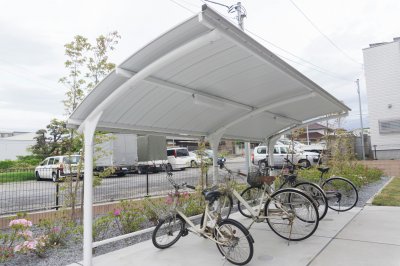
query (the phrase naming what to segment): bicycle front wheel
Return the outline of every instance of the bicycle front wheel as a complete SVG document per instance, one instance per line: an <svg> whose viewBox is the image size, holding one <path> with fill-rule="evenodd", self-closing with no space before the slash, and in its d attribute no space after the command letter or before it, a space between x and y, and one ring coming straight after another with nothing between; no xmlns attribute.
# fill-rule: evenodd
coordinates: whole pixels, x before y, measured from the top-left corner
<svg viewBox="0 0 400 266"><path fill-rule="evenodd" d="M253 255L253 243L254 241L249 232L242 224L234 220L230 219L226 219L221 221L216 227L214 231L214 237L217 242L216 244L220 252L227 260L233 264L238 265L244 265L248 263L252 259Z"/></svg>
<svg viewBox="0 0 400 266"><path fill-rule="evenodd" d="M262 197L263 189L259 187L248 187L241 193L241 197L248 203L253 210L257 213L259 212L261 197ZM238 209L240 213L244 216L248 218L251 218L252 216L249 210L248 210L244 204L239 201L238 202Z"/></svg>
<svg viewBox="0 0 400 266"><path fill-rule="evenodd" d="M159 220L159 222L152 234L152 241L154 246L160 249L164 249L169 247L176 243L182 235L185 229L185 221L179 216L170 216L166 218Z"/></svg>
<svg viewBox="0 0 400 266"><path fill-rule="evenodd" d="M319 220L321 220L325 217L328 210L327 197L326 199L325 193L319 186L313 183L307 182L301 182L297 184L294 187L304 191L313 199L317 207L319 216Z"/></svg>
<svg viewBox="0 0 400 266"><path fill-rule="evenodd" d="M328 179L323 183L322 188L325 191L327 199L328 207L333 210L340 212L347 211L351 209L357 204L358 200L358 192L355 186L352 182L347 179L340 177L333 177Z"/></svg>
<svg viewBox="0 0 400 266"><path fill-rule="evenodd" d="M285 239L289 240L298 241L303 240L311 236L317 229L319 221L317 208L310 197L302 190L288 188L279 190L272 194L265 205L265 215L269 226L276 234Z"/></svg>

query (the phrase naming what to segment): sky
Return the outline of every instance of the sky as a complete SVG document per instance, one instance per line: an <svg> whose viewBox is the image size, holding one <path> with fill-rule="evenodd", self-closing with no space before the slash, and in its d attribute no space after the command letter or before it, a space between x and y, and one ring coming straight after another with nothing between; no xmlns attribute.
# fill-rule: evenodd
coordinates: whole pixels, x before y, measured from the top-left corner
<svg viewBox="0 0 400 266"><path fill-rule="evenodd" d="M57 81L67 74L65 67L64 44L72 41L75 35L83 35L93 42L98 35L117 30L122 37L114 52L110 55L111 61L118 65L136 51L163 33L200 11L204 2L199 0L154 0L148 1L126 0L43 0L31 1L27 0L11 1L0 0L0 102L0 131L24 131L33 132L46 126L52 118L66 119L62 101L65 97L66 88ZM352 109L348 117L342 122L342 126L349 129L360 128L359 107L356 79L360 79L361 102L364 126L368 127L368 111L363 64L363 56L362 49L366 48L372 43L392 41L394 37L400 37L399 27L400 23L400 0L324 0L241 0L248 14L244 21L245 30L249 35L290 64ZM235 14L227 14L227 8L210 3L208 4L231 21L235 21ZM226 0L217 2L230 6L237 2Z"/></svg>

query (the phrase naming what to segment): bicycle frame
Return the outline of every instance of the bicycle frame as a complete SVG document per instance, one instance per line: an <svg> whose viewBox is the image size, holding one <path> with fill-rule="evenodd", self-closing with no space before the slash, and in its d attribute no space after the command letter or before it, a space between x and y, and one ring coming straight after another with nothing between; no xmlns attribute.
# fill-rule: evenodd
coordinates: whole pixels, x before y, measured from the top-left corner
<svg viewBox="0 0 400 266"><path fill-rule="evenodd" d="M173 207L171 208L170 215L176 216L174 215L178 214L190 227L191 228L187 228L187 230L200 236L203 236L212 241L218 244L224 244L223 242L217 241L212 233L213 232L207 232L207 224L209 221L213 221L213 219L210 213L209 208L209 202L206 201L206 206L204 219L203 224L200 228L197 228L197 226L181 211L178 208L177 201L178 203L178 197L174 196ZM212 228L212 230L216 230L219 236L224 236L220 231L218 227L214 227L216 228ZM218 222L214 219L216 224Z"/></svg>

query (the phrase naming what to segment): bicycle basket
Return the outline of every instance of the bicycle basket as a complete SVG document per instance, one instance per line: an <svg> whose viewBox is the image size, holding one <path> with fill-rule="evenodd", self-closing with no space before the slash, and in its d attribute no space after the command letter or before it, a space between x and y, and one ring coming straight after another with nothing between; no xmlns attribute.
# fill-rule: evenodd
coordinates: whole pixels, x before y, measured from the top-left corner
<svg viewBox="0 0 400 266"><path fill-rule="evenodd" d="M259 187L263 185L265 183L269 185L270 185L274 182L275 178L275 176L267 176L259 171L255 171L253 172L249 172L248 176L247 177L247 182L250 186Z"/></svg>

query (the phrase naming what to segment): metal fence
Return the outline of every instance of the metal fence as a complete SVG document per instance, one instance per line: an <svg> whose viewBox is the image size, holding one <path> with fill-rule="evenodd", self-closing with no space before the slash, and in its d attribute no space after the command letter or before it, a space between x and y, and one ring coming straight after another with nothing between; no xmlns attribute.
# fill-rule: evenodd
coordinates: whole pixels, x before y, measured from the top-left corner
<svg viewBox="0 0 400 266"><path fill-rule="evenodd" d="M36 181L34 169L16 169L12 170L0 171L0 216L18 213L19 212L28 212L44 210L57 209L58 207L67 205L67 194L68 182L53 182L52 179ZM166 178L166 172L140 174L128 174L123 177L118 177L114 176L103 178L100 185L94 187L93 194L93 199L94 203L100 203L111 202L126 199L140 198L148 195L153 196L164 195L171 191L172 187ZM174 171L173 176L177 183L187 182L187 184L196 185L200 182L200 168L188 168L181 171ZM79 189L77 195L78 197L77 202L81 203L82 190ZM205 178L210 179L210 170ZM82 181L73 181L79 182L82 188Z"/></svg>

